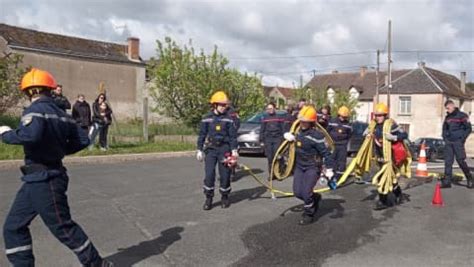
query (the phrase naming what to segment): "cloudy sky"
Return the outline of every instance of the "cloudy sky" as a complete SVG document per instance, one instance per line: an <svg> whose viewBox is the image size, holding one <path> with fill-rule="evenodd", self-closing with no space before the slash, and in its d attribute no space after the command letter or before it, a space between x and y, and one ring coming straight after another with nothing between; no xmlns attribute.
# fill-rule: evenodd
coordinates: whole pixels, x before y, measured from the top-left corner
<svg viewBox="0 0 474 267"><path fill-rule="evenodd" d="M262 76L264 84L288 86L299 84L301 74L304 82L309 81L315 69L316 75L330 72L335 69L341 71L357 71L361 65L375 66L377 48L386 52L388 20L392 20L393 34L394 68L414 68L418 61L425 61L427 65L456 75L461 71L468 71L468 80L474 81L474 1L468 0L432 1L424 0L351 0L322 0L318 1L288 0L262 0L258 1L240 0L211 0L207 1L175 0L38 0L34 1L12 0L0 0L0 22L39 30L114 42L124 42L129 35L139 37L141 41L141 56L146 59L155 55L156 40L168 36L180 43L185 43L192 39L195 47L210 51L215 44L230 60L232 66L244 71L255 72ZM381 55L382 69L386 69L386 54Z"/></svg>

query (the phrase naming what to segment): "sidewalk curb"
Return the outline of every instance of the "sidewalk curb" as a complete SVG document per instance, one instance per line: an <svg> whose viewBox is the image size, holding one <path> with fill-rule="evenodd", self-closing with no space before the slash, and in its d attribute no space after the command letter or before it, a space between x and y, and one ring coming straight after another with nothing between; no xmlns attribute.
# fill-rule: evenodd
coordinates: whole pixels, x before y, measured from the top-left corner
<svg viewBox="0 0 474 267"><path fill-rule="evenodd" d="M80 157L78 156L73 156L64 158L63 162L65 165L86 164L102 164L124 162L130 161L149 160L162 159L167 158L182 157L193 156L195 153L195 151L181 151L177 152L164 152L150 153L128 154L115 154L111 155L89 156ZM0 170L18 168L24 164L24 160L4 160L0 162Z"/></svg>

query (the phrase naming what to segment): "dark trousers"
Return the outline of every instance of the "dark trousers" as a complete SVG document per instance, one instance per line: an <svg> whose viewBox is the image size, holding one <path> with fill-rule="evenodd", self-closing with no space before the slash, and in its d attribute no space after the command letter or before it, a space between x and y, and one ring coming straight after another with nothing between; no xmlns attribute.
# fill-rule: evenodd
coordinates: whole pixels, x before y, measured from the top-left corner
<svg viewBox="0 0 474 267"><path fill-rule="evenodd" d="M332 157L335 163L334 169L335 175L334 174L334 179L338 180L343 174L346 168L347 162L347 144L336 144L335 147L334 154L333 152Z"/></svg>
<svg viewBox="0 0 474 267"><path fill-rule="evenodd" d="M98 252L79 225L76 224L71 218L66 192L68 185L68 177L65 172L64 174L46 181L31 183L24 183L18 192L5 222L3 230L6 252L9 261L15 266L34 266L34 259L32 247L32 240L29 228L31 222L38 214L54 236L76 254L82 264L87 265L100 259Z"/></svg>
<svg viewBox="0 0 474 267"><path fill-rule="evenodd" d="M108 148L107 136L108 134L109 125L104 125L99 128L99 141L100 147L104 148Z"/></svg>
<svg viewBox="0 0 474 267"><path fill-rule="evenodd" d="M281 143L281 139L266 139L264 143L265 150L265 154L267 158L268 163L268 167L269 177L270 177L274 176L270 173L271 171L272 163L276 153Z"/></svg>
<svg viewBox="0 0 474 267"><path fill-rule="evenodd" d="M468 166L465 160L466 156L464 145L462 142L452 142L446 141L444 157L445 161L445 176L448 182L450 182L453 174L452 167L455 158L458 164L462 170L467 179L471 179L472 177Z"/></svg>
<svg viewBox="0 0 474 267"><path fill-rule="evenodd" d="M231 178L230 180L231 169L223 164L222 162L225 158L226 154L230 154L230 148L227 144L222 146L214 147L207 148L205 152L205 169L204 190L204 194L208 197L213 197L214 195L215 184L216 176L216 166L217 164L220 178L220 190L221 195L226 196L231 192Z"/></svg>
<svg viewBox="0 0 474 267"><path fill-rule="evenodd" d="M316 184L320 176L320 170L315 167L310 167L305 169L300 167L296 166L294 171L293 190L294 193L297 198L304 201L304 214L310 216L314 216L317 207L314 199L314 195L313 191Z"/></svg>

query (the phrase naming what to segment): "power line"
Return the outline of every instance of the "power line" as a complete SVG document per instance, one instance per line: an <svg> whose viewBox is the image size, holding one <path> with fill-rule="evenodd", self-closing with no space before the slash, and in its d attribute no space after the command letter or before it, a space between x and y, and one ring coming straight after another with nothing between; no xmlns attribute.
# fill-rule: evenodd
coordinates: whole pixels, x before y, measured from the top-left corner
<svg viewBox="0 0 474 267"><path fill-rule="evenodd" d="M372 54L376 53L376 49L375 51L361 51L351 52L337 53L329 54L307 55L281 56L273 56L251 57L227 57L231 60L273 60L286 59L309 58L320 58L329 57L344 56L357 55L368 54ZM437 53L441 54L442 53L474 53L474 50L395 50L391 53L420 53L424 54ZM384 48L381 52L386 52L386 44Z"/></svg>

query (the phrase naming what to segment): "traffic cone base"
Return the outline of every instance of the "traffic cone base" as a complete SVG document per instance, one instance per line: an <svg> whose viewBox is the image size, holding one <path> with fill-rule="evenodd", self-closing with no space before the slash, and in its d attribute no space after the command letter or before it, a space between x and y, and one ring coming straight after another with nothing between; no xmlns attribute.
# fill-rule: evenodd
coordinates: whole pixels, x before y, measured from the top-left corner
<svg viewBox="0 0 474 267"><path fill-rule="evenodd" d="M439 206L444 206L443 198L442 197L440 183L438 182L437 181L436 185L432 201L432 205Z"/></svg>

